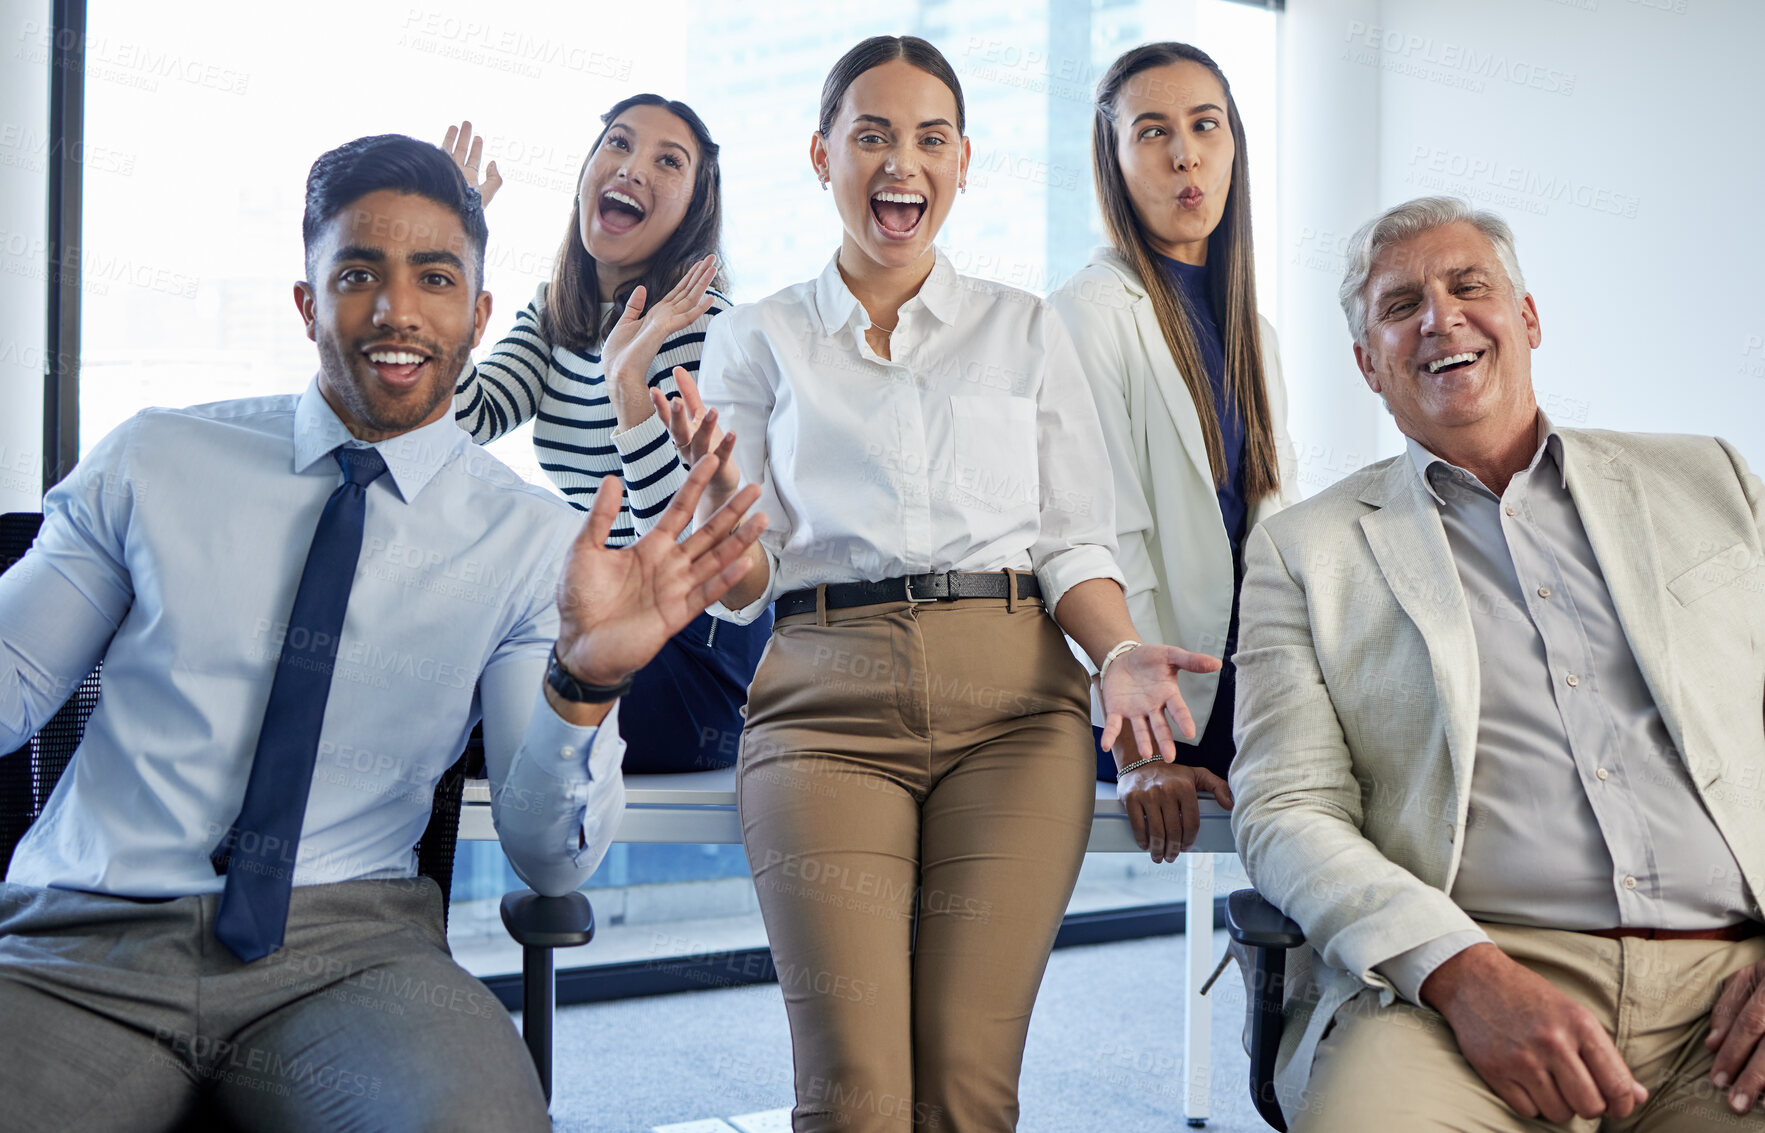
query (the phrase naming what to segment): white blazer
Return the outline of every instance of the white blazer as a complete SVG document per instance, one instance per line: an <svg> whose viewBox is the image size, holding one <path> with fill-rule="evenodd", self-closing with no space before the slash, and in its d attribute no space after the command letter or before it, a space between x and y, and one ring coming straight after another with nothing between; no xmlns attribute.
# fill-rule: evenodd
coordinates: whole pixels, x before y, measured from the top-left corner
<svg viewBox="0 0 1765 1133"><path fill-rule="evenodd" d="M1127 604L1138 634L1144 639L1218 657L1225 648L1235 579L1230 551L1198 415L1187 386L1169 350L1140 276L1113 248L1100 247L1091 262L1048 297L1066 323L1095 398L1114 475L1119 564L1126 579ZM1281 482L1281 491L1254 504L1249 515L1249 528L1299 499L1294 451L1287 432L1285 391L1273 327L1261 318L1261 345ZM1210 717L1218 685L1218 674L1182 673L1178 683L1200 737Z"/></svg>

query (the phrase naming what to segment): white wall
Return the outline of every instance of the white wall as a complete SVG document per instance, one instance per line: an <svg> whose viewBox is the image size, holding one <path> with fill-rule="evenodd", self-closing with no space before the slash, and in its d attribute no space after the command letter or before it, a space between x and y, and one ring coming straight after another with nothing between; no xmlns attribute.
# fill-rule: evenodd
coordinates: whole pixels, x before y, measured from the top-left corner
<svg viewBox="0 0 1765 1133"><path fill-rule="evenodd" d="M1400 441L1380 405L1353 374L1346 330L1333 302L1343 247L1329 247L1381 208L1430 192L1460 195L1500 212L1515 229L1520 261L1540 311L1545 341L1532 360L1539 401L1559 424L1631 430L1715 433L1733 440L1756 467L1765 466L1765 224L1758 204L1765 181L1765 73L1755 54L1765 35L1765 6L1752 0L1494 0L1449 4L1433 0L1291 0L1283 18L1282 321L1287 370L1301 451L1349 450L1376 438L1368 458L1397 452ZM1302 471L1308 493L1346 472L1316 455Z"/></svg>
<svg viewBox="0 0 1765 1133"><path fill-rule="evenodd" d="M44 277L48 158L48 68L36 59L46 46L50 15L50 0L0 0L0 141L0 512L39 509L42 469L42 393L47 310Z"/></svg>

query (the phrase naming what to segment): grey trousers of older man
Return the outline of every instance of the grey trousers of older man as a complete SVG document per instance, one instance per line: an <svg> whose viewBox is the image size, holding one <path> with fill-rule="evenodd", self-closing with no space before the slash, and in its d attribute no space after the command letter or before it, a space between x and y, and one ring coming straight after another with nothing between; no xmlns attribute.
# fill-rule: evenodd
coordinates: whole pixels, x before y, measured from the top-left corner
<svg viewBox="0 0 1765 1133"><path fill-rule="evenodd" d="M294 889L283 949L244 965L211 934L218 894L149 901L4 883L0 891L0 1125L9 1130L151 1131L173 1129L201 1107L243 1130L549 1130L550 1124L538 1077L508 1014L488 989L453 961L446 948L441 893L432 880L415 878L304 886Z"/></svg>

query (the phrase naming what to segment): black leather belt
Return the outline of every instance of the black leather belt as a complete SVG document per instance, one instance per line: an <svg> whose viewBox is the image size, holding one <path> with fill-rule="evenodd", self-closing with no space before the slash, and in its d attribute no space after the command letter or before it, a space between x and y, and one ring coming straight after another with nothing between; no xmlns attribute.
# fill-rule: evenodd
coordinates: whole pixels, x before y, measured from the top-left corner
<svg viewBox="0 0 1765 1133"><path fill-rule="evenodd" d="M968 598L1007 598L1008 576L1003 572L948 572L897 577L880 581L831 584L826 587L826 609L837 609L902 601L915 603L953 601ZM811 587L788 592L776 600L774 608L775 619L817 610L817 588ZM1019 571L1015 576L1018 599L1041 599L1041 590L1035 575Z"/></svg>

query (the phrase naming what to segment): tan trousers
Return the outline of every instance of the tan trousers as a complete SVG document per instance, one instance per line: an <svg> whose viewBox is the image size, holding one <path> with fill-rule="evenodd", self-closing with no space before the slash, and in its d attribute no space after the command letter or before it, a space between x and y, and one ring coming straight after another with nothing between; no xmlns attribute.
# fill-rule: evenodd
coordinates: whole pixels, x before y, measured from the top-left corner
<svg viewBox="0 0 1765 1133"><path fill-rule="evenodd" d="M794 1051L797 1131L1012 1130L1017 1121L1017 1085L1031 1008L1089 837L1095 772L1085 675L1039 601L972 599L952 604L867 606L779 620L751 689L738 775L744 839L789 1018Z"/></svg>
<svg viewBox="0 0 1765 1133"><path fill-rule="evenodd" d="M1438 1012L1398 1002L1383 1009L1370 989L1343 1006L1317 1051L1303 1113L1291 1115L1290 1128L1295 1133L1394 1131L1463 1131L1622 1130L1628 1133L1765 1129L1765 1113L1736 1117L1709 1080L1715 1054L1705 1048L1710 1013L1727 975L1765 957L1765 936L1737 942L1610 940L1573 932L1482 924L1496 945L1590 1010L1612 1036L1631 1073L1651 1092L1648 1103L1626 1120L1572 1120L1566 1127L1519 1116L1484 1083L1461 1054L1449 1026Z"/></svg>

